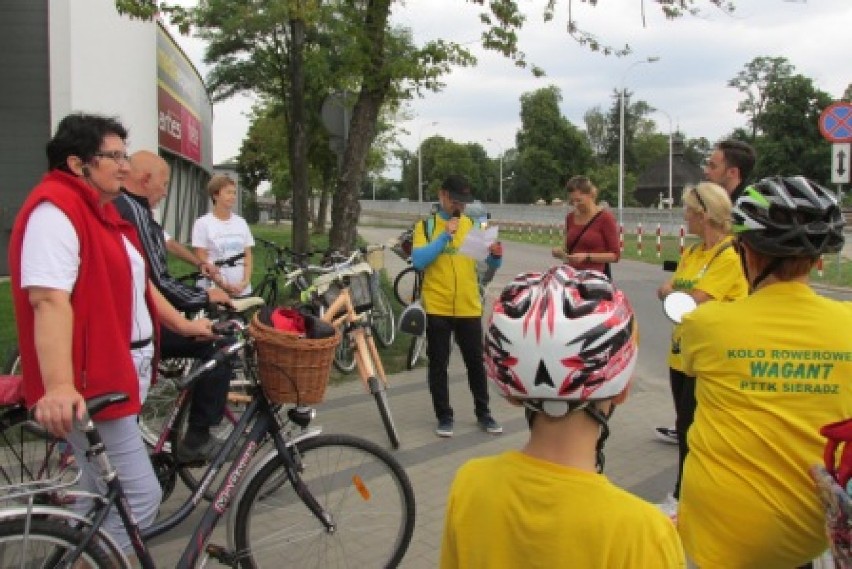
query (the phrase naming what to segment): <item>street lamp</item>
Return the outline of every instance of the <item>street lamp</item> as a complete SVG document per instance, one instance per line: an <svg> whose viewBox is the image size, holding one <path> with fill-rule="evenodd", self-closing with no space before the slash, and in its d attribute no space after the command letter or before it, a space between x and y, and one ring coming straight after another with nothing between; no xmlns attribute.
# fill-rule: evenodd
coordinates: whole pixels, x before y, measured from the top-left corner
<svg viewBox="0 0 852 569"><path fill-rule="evenodd" d="M668 205L669 209L673 209L673 125L671 117L667 112L657 108L656 111L662 113L667 117L669 124L669 159L668 166L669 164L668 177Z"/></svg>
<svg viewBox="0 0 852 569"><path fill-rule="evenodd" d="M499 160L499 204L502 205L503 203L503 148L501 144L492 138L488 138L487 140L496 144L497 144L500 151Z"/></svg>
<svg viewBox="0 0 852 569"><path fill-rule="evenodd" d="M626 87L625 86L626 77L630 70L642 63L653 63L659 61L660 57L652 56L643 60L637 61L629 66L621 78L619 97L620 101L619 136L619 163L618 198L618 220L619 226L623 226L624 171L624 132L625 94Z"/></svg>
<svg viewBox="0 0 852 569"><path fill-rule="evenodd" d="M426 125L421 125L418 134L418 148L417 152L418 156L418 200L421 204L423 201L423 192L422 169L422 157L421 153L422 141L422 135L423 129L427 126L434 126L438 124L438 121L434 121Z"/></svg>

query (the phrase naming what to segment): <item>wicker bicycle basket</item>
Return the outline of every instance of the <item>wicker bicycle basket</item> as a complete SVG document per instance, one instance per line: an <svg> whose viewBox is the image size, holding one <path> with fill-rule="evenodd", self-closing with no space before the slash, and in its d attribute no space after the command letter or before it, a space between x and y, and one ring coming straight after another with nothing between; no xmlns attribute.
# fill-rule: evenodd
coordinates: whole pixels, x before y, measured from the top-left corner
<svg viewBox="0 0 852 569"><path fill-rule="evenodd" d="M258 377L266 396L275 403L317 404L323 400L328 382L335 349L341 339L339 331L334 336L322 339L308 339L292 333L283 332L261 323L256 314L250 324L249 331L255 342L257 354Z"/></svg>

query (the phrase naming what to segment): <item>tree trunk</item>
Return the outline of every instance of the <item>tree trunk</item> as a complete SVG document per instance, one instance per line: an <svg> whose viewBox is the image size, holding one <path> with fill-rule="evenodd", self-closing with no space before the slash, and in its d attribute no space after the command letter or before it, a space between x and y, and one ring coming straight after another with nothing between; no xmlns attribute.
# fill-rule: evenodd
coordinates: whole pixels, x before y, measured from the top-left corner
<svg viewBox="0 0 852 569"><path fill-rule="evenodd" d="M375 136L379 111L389 92L390 82L386 68L385 36L391 0L370 0L366 11L365 26L366 31L365 45L370 47L365 52L370 53L370 61L363 73L363 82L353 112L342 167L332 205L332 226L329 237L330 248L348 251L355 247L360 209L358 196L366 164L367 155Z"/></svg>
<svg viewBox="0 0 852 569"><path fill-rule="evenodd" d="M289 142L288 146L291 170L292 190L292 249L297 252L306 252L310 247L309 233L309 211L308 207L309 189L307 150L308 146L306 128L304 59L305 23L301 18L290 19L291 42L289 54L291 77L290 120L288 124Z"/></svg>

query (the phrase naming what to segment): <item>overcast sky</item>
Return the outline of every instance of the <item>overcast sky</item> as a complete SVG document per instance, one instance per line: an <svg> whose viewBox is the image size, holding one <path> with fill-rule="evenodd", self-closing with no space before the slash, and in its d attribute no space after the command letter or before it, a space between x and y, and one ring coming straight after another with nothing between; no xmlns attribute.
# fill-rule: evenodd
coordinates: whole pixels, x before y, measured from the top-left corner
<svg viewBox="0 0 852 569"><path fill-rule="evenodd" d="M411 102L412 120L400 125L400 143L414 152L420 139L437 134L461 143L480 142L491 156L514 146L522 94L554 84L562 90L562 114L579 128L584 128L583 114L596 105L608 110L614 91L622 84L638 98L669 115L674 125L691 138L703 136L714 142L745 122L745 117L735 112L741 94L726 83L756 56L786 57L798 73L812 79L817 87L838 99L852 79L848 60L852 51L852 0L736 0L737 10L732 17L706 6L701 15L666 21L653 0L645 0L645 24L643 28L640 0L604 0L595 8L580 0L574 0L574 17L581 27L597 34L602 41L618 46L629 43L634 53L623 58L593 53L579 45L566 34L567 0L560 0L555 20L545 24L541 16L544 0L519 0L528 20L520 37L520 46L530 60L548 73L542 79L479 47L481 7L459 0L409 0L394 3L393 22L412 28L417 42L440 38L466 44L480 61L476 67L457 70L445 78L445 89ZM249 98L244 96L214 106L213 156L216 163L236 156L248 125ZM174 35L202 73L207 73L201 62L204 47L198 40ZM669 120L663 112L653 116L661 132L668 132ZM649 57L660 57L658 62L636 64Z"/></svg>

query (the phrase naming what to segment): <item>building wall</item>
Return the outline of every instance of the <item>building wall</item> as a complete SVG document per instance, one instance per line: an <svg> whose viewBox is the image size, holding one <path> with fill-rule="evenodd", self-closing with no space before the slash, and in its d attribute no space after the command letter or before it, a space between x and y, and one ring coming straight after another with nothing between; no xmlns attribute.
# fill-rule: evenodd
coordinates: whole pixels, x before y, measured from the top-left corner
<svg viewBox="0 0 852 569"><path fill-rule="evenodd" d="M47 0L3 0L0 34L0 73L4 87L0 92L0 187L0 275L8 274L7 248L14 218L29 191L44 173L46 161L44 147L51 131L49 104L48 41L47 28Z"/></svg>
<svg viewBox="0 0 852 569"><path fill-rule="evenodd" d="M188 240L193 220L207 209L203 190L212 169L212 106L201 77L174 41L157 22L145 22L119 15L112 0L2 0L0 19L0 74L7 89L0 90L0 235L0 275L8 275L7 252L11 226L23 200L45 171L44 148L59 121L71 112L87 112L117 117L128 130L128 149L159 151L173 167L169 198L158 212L167 231L184 241ZM179 117L167 123L173 130L179 126L185 138L194 140L196 152L180 152L164 145L161 131L164 124L160 107L163 91L167 89L180 104L171 103Z"/></svg>

